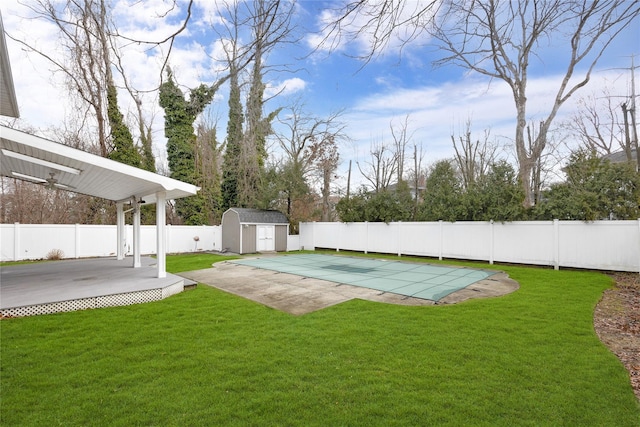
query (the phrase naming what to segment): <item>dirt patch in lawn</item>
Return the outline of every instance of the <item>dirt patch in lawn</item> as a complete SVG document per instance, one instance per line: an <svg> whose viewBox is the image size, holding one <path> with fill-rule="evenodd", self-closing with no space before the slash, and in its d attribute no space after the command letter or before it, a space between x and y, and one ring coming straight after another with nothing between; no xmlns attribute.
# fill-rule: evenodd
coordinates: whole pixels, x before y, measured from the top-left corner
<svg viewBox="0 0 640 427"><path fill-rule="evenodd" d="M600 339L621 361L629 372L631 384L636 396L640 401L640 275L636 273L611 273L611 277L615 280L616 286L612 289L606 290L596 307L594 315L594 327Z"/></svg>

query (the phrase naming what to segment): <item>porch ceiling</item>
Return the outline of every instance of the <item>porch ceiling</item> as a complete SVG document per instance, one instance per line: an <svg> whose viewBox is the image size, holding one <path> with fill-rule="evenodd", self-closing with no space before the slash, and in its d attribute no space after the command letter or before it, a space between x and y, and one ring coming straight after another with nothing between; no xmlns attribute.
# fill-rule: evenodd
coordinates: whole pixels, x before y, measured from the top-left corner
<svg viewBox="0 0 640 427"><path fill-rule="evenodd" d="M113 201L125 201L132 198L142 199L147 203L156 203L156 192L166 191L166 199L176 199L196 194L199 188L193 185L105 158L36 136L0 125L0 173L4 176L49 185L48 180L55 179L55 187L65 190L98 197Z"/></svg>

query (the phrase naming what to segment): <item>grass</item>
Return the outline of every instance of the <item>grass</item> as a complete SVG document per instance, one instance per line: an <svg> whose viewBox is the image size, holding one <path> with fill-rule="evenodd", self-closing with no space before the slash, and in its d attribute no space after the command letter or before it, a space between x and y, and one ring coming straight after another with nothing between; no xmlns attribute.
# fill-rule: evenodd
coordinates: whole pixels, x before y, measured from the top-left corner
<svg viewBox="0 0 640 427"><path fill-rule="evenodd" d="M0 321L2 344L1 351L2 425L107 425L120 426L143 425L232 425L323 425L423 425L640 426L640 409L622 364L598 341L592 326L593 309L603 291L611 285L610 278L597 273L500 266L522 285L518 292L499 298L471 301L451 306L406 307L355 300L300 317L292 316L206 286L155 303ZM168 257L169 270L205 268L212 263L208 257L198 260L189 257Z"/></svg>
<svg viewBox="0 0 640 427"><path fill-rule="evenodd" d="M173 273L178 273L186 271L190 271L209 268L211 267L213 263L240 258L239 256L231 256L202 253L192 253L194 254L172 255L166 256L166 271Z"/></svg>

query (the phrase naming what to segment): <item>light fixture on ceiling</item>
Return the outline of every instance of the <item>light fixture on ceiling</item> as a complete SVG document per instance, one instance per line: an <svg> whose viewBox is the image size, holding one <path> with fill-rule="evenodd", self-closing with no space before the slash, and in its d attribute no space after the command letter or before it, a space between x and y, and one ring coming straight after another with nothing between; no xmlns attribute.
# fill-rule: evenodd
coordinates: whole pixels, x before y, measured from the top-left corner
<svg viewBox="0 0 640 427"><path fill-rule="evenodd" d="M53 162L41 159L12 151L3 148L1 151L3 155L19 160L25 161L31 163L65 172L76 175L80 175L81 170L74 168L66 166Z"/></svg>
<svg viewBox="0 0 640 427"><path fill-rule="evenodd" d="M17 178L34 182L39 183L46 183L47 181L48 180L37 177L31 176L13 171L12 170L11 175Z"/></svg>

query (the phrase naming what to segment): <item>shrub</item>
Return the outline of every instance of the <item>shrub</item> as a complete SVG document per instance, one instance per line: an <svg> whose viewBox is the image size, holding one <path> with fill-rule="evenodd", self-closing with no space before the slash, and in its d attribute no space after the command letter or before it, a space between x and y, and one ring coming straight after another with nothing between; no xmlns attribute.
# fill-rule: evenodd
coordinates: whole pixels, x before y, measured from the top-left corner
<svg viewBox="0 0 640 427"><path fill-rule="evenodd" d="M48 260L60 260L64 258L64 252L60 249L52 249L47 253L46 258Z"/></svg>

